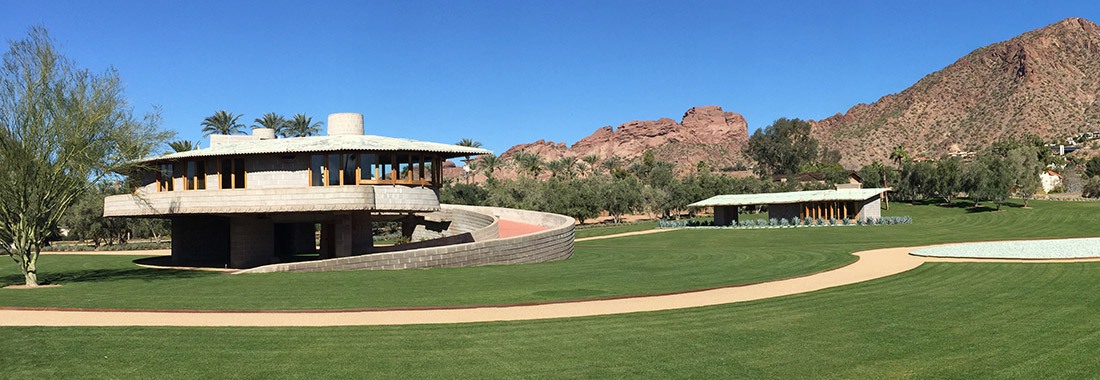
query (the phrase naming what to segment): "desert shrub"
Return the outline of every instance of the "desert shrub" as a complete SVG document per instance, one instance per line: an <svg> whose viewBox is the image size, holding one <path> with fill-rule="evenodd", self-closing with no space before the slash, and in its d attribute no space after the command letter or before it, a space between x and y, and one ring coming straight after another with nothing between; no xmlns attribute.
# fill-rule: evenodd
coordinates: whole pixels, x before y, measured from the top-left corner
<svg viewBox="0 0 1100 380"><path fill-rule="evenodd" d="M768 225L768 221L764 219L757 219L756 222L758 223L756 223L758 227L765 227Z"/></svg>
<svg viewBox="0 0 1100 380"><path fill-rule="evenodd" d="M777 219L775 218L770 218L769 221L769 226L778 226L779 224Z"/></svg>
<svg viewBox="0 0 1100 380"><path fill-rule="evenodd" d="M837 219L835 218L829 218L828 222L830 226L835 226L837 223Z"/></svg>
<svg viewBox="0 0 1100 380"><path fill-rule="evenodd" d="M807 216L806 218L805 216L804 222L803 224L807 226L812 226L814 222L814 219L811 217Z"/></svg>
<svg viewBox="0 0 1100 380"><path fill-rule="evenodd" d="M820 226L825 224L825 219L821 217L820 217L816 219L816 224Z"/></svg>

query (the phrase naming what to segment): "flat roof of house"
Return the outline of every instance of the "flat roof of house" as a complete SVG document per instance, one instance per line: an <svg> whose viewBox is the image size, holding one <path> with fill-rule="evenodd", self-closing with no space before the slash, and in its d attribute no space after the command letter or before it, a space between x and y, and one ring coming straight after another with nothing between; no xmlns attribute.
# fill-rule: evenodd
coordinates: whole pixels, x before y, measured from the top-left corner
<svg viewBox="0 0 1100 380"><path fill-rule="evenodd" d="M867 189L849 189L808 191L773 193L739 194L718 195L689 205L691 207L732 206L768 204L786 204L808 202L841 201L863 201L890 190L886 188L869 188Z"/></svg>
<svg viewBox="0 0 1100 380"><path fill-rule="evenodd" d="M190 158L222 156L266 154L324 152L349 151L403 151L441 154L445 158L482 155L493 153L488 150L455 145L369 135L339 135L335 136L318 136L254 140L226 143L210 148L179 152L145 158L135 161L139 163Z"/></svg>

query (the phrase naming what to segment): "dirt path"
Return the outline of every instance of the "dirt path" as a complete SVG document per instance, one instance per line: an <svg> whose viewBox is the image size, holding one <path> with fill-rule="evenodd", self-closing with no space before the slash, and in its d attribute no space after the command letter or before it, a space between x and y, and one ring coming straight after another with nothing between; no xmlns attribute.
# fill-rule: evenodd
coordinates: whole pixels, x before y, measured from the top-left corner
<svg viewBox="0 0 1100 380"><path fill-rule="evenodd" d="M616 314L689 308L749 301L808 292L881 278L911 270L926 262L1007 262L1012 260L949 259L912 256L907 252L924 247L900 247L854 252L860 259L849 265L805 276L759 283L666 294L539 304L480 306L453 308L391 309L344 311L261 312L163 311L92 311L28 310L12 308L0 308L0 326L301 326L396 325L458 323L527 320ZM1100 258L1071 260L1014 260L1028 263L1047 262L1100 261Z"/></svg>
<svg viewBox="0 0 1100 380"><path fill-rule="evenodd" d="M112 251L43 251L39 254L48 255L129 255L152 256L166 256L171 255L171 249L155 249L153 250L134 250Z"/></svg>

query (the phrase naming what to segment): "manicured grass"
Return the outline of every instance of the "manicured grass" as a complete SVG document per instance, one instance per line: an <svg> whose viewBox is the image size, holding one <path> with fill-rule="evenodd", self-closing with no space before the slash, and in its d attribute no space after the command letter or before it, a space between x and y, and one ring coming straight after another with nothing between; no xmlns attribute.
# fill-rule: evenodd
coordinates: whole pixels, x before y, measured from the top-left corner
<svg viewBox="0 0 1100 380"><path fill-rule="evenodd" d="M438 378L868 378L1020 378L1096 378L1100 372L1100 294L1097 290L1100 263L1048 264L929 264L896 276L828 290L761 301L691 309L583 318L520 322L384 327L300 328L11 328L0 329L0 341L20 349L19 355L2 355L3 378Z"/></svg>
<svg viewBox="0 0 1100 380"><path fill-rule="evenodd" d="M307 309L512 303L669 292L767 280L805 274L836 267L854 260L853 250L959 241L1088 236L1098 235L1094 222L1100 203L1032 202L1032 210L1008 206L1001 212L979 212L963 207L892 205L889 215L912 215L913 225L737 230L686 230L577 243L575 256L568 260L538 264L449 269L236 275L142 269L132 266L130 257L72 256L43 256L40 265L40 279L65 284L61 287L28 291L0 290L0 306L221 309ZM0 283L19 283L22 279L13 265L0 266Z"/></svg>
<svg viewBox="0 0 1100 380"><path fill-rule="evenodd" d="M589 237L610 235L620 233L647 230L656 228L658 223L655 220L635 223L618 225L612 224L604 226L579 226L575 231L575 237L579 239Z"/></svg>

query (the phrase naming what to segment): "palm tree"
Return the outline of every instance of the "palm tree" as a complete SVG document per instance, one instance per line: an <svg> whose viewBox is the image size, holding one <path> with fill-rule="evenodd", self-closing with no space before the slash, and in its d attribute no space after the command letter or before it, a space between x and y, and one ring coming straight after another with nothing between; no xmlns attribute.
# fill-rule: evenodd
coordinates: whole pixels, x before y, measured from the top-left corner
<svg viewBox="0 0 1100 380"><path fill-rule="evenodd" d="M899 144L892 150L889 156L889 159L893 160L900 169L902 161L907 161L909 158L909 156L904 147L904 146Z"/></svg>
<svg viewBox="0 0 1100 380"><path fill-rule="evenodd" d="M223 110L219 110L213 115L205 118L201 125L204 127L201 132L205 132L204 137L213 134L231 135L232 134L244 134L241 129L245 126L237 122L239 118L244 114L237 115Z"/></svg>
<svg viewBox="0 0 1100 380"><path fill-rule="evenodd" d="M474 148L479 148L484 145L482 143L468 138L465 138L454 144L460 146L464 146Z"/></svg>
<svg viewBox="0 0 1100 380"><path fill-rule="evenodd" d="M468 138L465 138L454 144L455 145L468 147L475 148L480 148L482 145L482 143ZM466 156L462 161L465 165L469 165L470 157ZM473 167L469 168L473 170ZM469 173L469 171L466 172Z"/></svg>
<svg viewBox="0 0 1100 380"><path fill-rule="evenodd" d="M517 163L518 168L523 172L525 172L535 178L539 176L543 170L543 166L546 163L540 155L526 152L518 152L513 156L513 160Z"/></svg>
<svg viewBox="0 0 1100 380"><path fill-rule="evenodd" d="M588 167L591 171L588 175L594 174L598 167L597 164L600 158L594 154L590 154L580 158L583 162L587 163Z"/></svg>
<svg viewBox="0 0 1100 380"><path fill-rule="evenodd" d="M486 154L479 157L477 161L480 161L479 168L485 171L486 178L492 178L492 176L495 171L503 166L503 161L497 156L493 154Z"/></svg>
<svg viewBox="0 0 1100 380"><path fill-rule="evenodd" d="M608 171L608 174L614 174L615 171L621 168L622 164L622 159L617 156L611 156L601 164L601 167Z"/></svg>
<svg viewBox="0 0 1100 380"><path fill-rule="evenodd" d="M199 149L199 143L186 140L179 140L177 141L173 141L168 143L169 147L172 148L176 152L182 152L194 150Z"/></svg>
<svg viewBox="0 0 1100 380"><path fill-rule="evenodd" d="M559 160L554 160L546 163L545 168L551 172L551 178L562 178L566 176L565 171L565 166L563 161Z"/></svg>
<svg viewBox="0 0 1100 380"><path fill-rule="evenodd" d="M286 121L281 131L276 131L283 137L306 137L321 133L319 128L325 124L322 122L312 122L312 117L308 117L304 114L295 114L291 120Z"/></svg>
<svg viewBox="0 0 1100 380"><path fill-rule="evenodd" d="M563 172L563 179L568 180L573 177L575 172L577 168L578 160L574 157L562 157L557 161L560 161L562 166Z"/></svg>
<svg viewBox="0 0 1100 380"><path fill-rule="evenodd" d="M283 129L287 122L287 121L284 117L273 112L265 113L262 118L258 118L254 120L259 125L253 125L253 128L267 128L275 130L277 133Z"/></svg>

